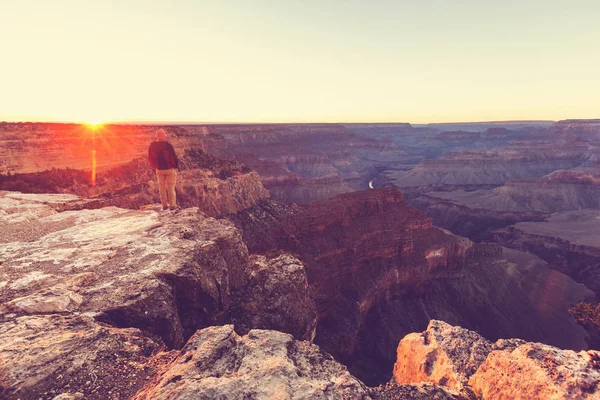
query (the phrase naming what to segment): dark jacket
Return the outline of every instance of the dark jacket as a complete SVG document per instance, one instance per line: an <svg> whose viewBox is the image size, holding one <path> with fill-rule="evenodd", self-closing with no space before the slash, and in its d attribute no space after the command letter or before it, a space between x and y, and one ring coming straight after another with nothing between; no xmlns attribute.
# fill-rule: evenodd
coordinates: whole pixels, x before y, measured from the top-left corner
<svg viewBox="0 0 600 400"><path fill-rule="evenodd" d="M165 141L155 141L149 146L148 153L148 159L150 164L154 169L163 170L178 168L178 159L173 147L171 144Z"/></svg>

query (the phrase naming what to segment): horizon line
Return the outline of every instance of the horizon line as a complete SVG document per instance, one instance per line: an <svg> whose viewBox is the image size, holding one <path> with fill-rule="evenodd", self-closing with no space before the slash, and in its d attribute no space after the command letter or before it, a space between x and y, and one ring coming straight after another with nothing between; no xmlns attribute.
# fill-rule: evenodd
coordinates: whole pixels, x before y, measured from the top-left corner
<svg viewBox="0 0 600 400"><path fill-rule="evenodd" d="M63 120L0 120L0 124L7 123L35 123L58 124L95 125L281 125L304 124L339 124L343 125L348 124L358 125L363 124L371 124L392 125L396 124L423 125L448 125L453 124L457 125L466 124L498 124L503 123L507 124L530 123L554 123L562 121L600 121L600 119L594 118L578 118L572 119L568 118L559 120L537 119L509 120L449 121L434 122L412 123L408 121L377 121L379 120L367 121L296 121L277 122L271 121L258 122L236 121L188 121L166 120L131 120L109 121L92 124L88 122Z"/></svg>

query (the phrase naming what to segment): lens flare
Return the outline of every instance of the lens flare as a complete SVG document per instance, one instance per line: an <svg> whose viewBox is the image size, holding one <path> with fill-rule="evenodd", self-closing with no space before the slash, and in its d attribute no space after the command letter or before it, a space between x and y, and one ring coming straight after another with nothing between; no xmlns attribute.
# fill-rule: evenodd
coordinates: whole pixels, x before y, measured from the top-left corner
<svg viewBox="0 0 600 400"><path fill-rule="evenodd" d="M91 182L92 186L95 186L96 184L96 168L97 164L96 155L96 151L94 148L92 151L92 163Z"/></svg>

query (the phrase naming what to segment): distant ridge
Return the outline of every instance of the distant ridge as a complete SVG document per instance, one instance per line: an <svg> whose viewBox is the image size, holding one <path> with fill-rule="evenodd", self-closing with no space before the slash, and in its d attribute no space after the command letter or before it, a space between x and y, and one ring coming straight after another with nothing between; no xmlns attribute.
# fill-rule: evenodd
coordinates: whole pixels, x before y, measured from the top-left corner
<svg viewBox="0 0 600 400"><path fill-rule="evenodd" d="M568 119L564 120L561 120L556 123L558 124L600 124L600 119Z"/></svg>

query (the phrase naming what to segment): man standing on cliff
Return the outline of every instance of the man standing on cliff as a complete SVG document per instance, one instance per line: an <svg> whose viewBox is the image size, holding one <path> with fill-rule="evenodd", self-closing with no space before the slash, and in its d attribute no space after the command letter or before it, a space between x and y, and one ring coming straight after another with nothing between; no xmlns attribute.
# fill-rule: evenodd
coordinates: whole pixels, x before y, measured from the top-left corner
<svg viewBox="0 0 600 400"><path fill-rule="evenodd" d="M156 172L159 185L159 192L163 210L169 209L173 210L177 208L176 195L175 189L177 176L178 159L172 145L167 140L167 135L164 129L158 129L156 132L156 140L149 146L148 153L149 163Z"/></svg>

